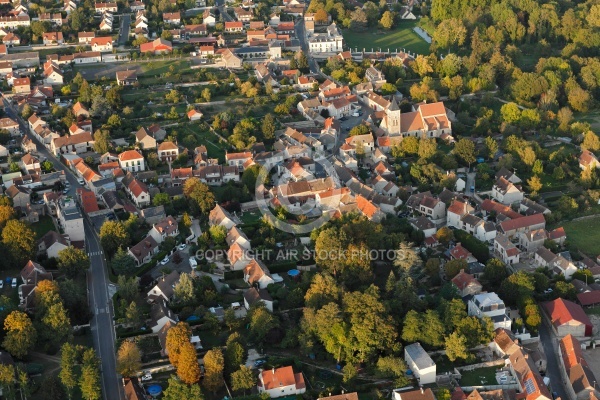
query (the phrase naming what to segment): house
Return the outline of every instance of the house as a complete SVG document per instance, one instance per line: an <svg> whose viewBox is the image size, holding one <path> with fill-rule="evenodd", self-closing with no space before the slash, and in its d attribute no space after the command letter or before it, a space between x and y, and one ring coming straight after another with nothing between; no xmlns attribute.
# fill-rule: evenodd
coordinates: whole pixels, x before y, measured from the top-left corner
<svg viewBox="0 0 600 400"><path fill-rule="evenodd" d="M53 139L51 143L51 150L57 157L61 154L79 154L88 152L93 149L94 140L91 133L85 132L74 135L63 136Z"/></svg>
<svg viewBox="0 0 600 400"><path fill-rule="evenodd" d="M138 81L137 75L137 71L133 70L127 70L123 71L117 71L116 74L116 80L118 85L122 86L126 86L135 85Z"/></svg>
<svg viewBox="0 0 600 400"><path fill-rule="evenodd" d="M12 199L13 207L19 207L24 211L29 203L30 205L30 196L31 192L29 189L16 185L12 185L6 189L5 194Z"/></svg>
<svg viewBox="0 0 600 400"><path fill-rule="evenodd" d="M570 301L560 298L541 304L545 312L547 317L551 323L556 334L560 337L564 337L570 334L580 338L592 336L592 332L593 326L589 318L580 305Z"/></svg>
<svg viewBox="0 0 600 400"><path fill-rule="evenodd" d="M166 130L156 123L151 125L147 128L148 133L158 141L162 141L165 139L166 135Z"/></svg>
<svg viewBox="0 0 600 400"><path fill-rule="evenodd" d="M0 119L0 129L2 129L7 130L10 134L12 136L21 136L21 133L20 128L18 123L12 119L7 117L5 117Z"/></svg>
<svg viewBox="0 0 600 400"><path fill-rule="evenodd" d="M204 13L203 14L203 24L204 24L210 27L214 27L216 24L216 20L215 16L211 11L210 9L205 9Z"/></svg>
<svg viewBox="0 0 600 400"><path fill-rule="evenodd" d="M520 349L509 355L509 365L512 375L516 377L519 385L520 392L524 400L552 400L553 398L548 388L544 382L542 377L536 367L531 356L521 349Z"/></svg>
<svg viewBox="0 0 600 400"><path fill-rule="evenodd" d="M593 153L588 150L583 150L580 156L579 157L579 165L582 170L584 170L588 168L596 168L600 167L600 163L597 158Z"/></svg>
<svg viewBox="0 0 600 400"><path fill-rule="evenodd" d="M468 302L468 315L480 318L488 317L494 322L494 328L503 328L509 330L511 329L512 320L506 313L506 308L504 302L500 299L496 293L492 292L482 293L474 295Z"/></svg>
<svg viewBox="0 0 600 400"><path fill-rule="evenodd" d="M244 269L244 281L252 286L257 285L259 289L265 289L270 284L275 283L275 282L269 270L266 266L262 261L256 259L252 259Z"/></svg>
<svg viewBox="0 0 600 400"><path fill-rule="evenodd" d="M404 356L407 366L411 370L418 381L419 385L423 385L435 383L436 371L436 364L418 342L405 346Z"/></svg>
<svg viewBox="0 0 600 400"><path fill-rule="evenodd" d="M164 54L172 52L173 48L171 42L162 38L158 38L153 41L146 43L140 45L140 52L143 53Z"/></svg>
<svg viewBox="0 0 600 400"><path fill-rule="evenodd" d="M264 304L265 308L271 312L273 312L273 300L269 293L266 289L257 289L253 287L244 292L244 305L247 310L249 310L251 306L260 302Z"/></svg>
<svg viewBox="0 0 600 400"><path fill-rule="evenodd" d="M31 89L31 84L29 76L24 78L15 78L13 81L13 92L16 93L30 93Z"/></svg>
<svg viewBox="0 0 600 400"><path fill-rule="evenodd" d="M296 396L305 393L306 387L302 373L294 373L292 366L291 366L263 370L259 375L259 381L257 386L259 393L267 393L272 398L288 396Z"/></svg>
<svg viewBox="0 0 600 400"><path fill-rule="evenodd" d="M140 181L137 178L131 179L125 187L125 190L129 195L137 207L141 208L150 205L150 194L147 187L144 183ZM125 181L125 178L122 180Z"/></svg>
<svg viewBox="0 0 600 400"><path fill-rule="evenodd" d="M452 248L449 251L450 258L456 260L465 260L467 263L476 262L477 260L467 249L462 246L460 242L459 242Z"/></svg>
<svg viewBox="0 0 600 400"><path fill-rule="evenodd" d="M317 399L318 400L358 400L358 396L357 392L345 393L342 392L342 394L336 395L330 395L326 397L322 397Z"/></svg>
<svg viewBox="0 0 600 400"><path fill-rule="evenodd" d="M582 350L582 345L577 338L570 334L562 338L559 343L560 353L560 360L570 383L564 385L569 393L569 399L584 400L593 399L600 395L596 386L596 379L592 371L584 357Z"/></svg>
<svg viewBox="0 0 600 400"><path fill-rule="evenodd" d="M78 43L83 44L91 44L92 39L95 38L95 33L93 32L78 32Z"/></svg>
<svg viewBox="0 0 600 400"><path fill-rule="evenodd" d="M474 212L474 208L469 204L460 200L455 199L447 209L447 226L452 227L459 229L463 229L462 217L473 212Z"/></svg>
<svg viewBox="0 0 600 400"><path fill-rule="evenodd" d="M145 222L149 224L153 224L158 222L167 217L166 216L165 210L163 205L159 205L161 206L150 207L140 210L140 216Z"/></svg>
<svg viewBox="0 0 600 400"><path fill-rule="evenodd" d="M22 270L20 276L23 283L18 287L19 303L19 307L24 310L29 310L35 307L35 293L39 282L46 280L53 280L52 274L46 271L43 266L30 260Z"/></svg>
<svg viewBox="0 0 600 400"><path fill-rule="evenodd" d="M534 201L527 198L524 198L521 202L519 206L519 211L525 215L529 215L541 213L542 214L550 214L551 210L544 206Z"/></svg>
<svg viewBox="0 0 600 400"><path fill-rule="evenodd" d="M423 232L425 238L431 237L435 235L437 231L435 224L425 216L420 216L410 220L410 224L416 229Z"/></svg>
<svg viewBox="0 0 600 400"><path fill-rule="evenodd" d="M128 150L123 152L118 155L119 163L120 167L125 170L129 172L136 172L145 170L145 165L144 158L138 151L134 150Z"/></svg>
<svg viewBox="0 0 600 400"><path fill-rule="evenodd" d="M113 12L117 12L118 10L118 6L116 2L101 2L99 3L95 3L95 12L98 13Z"/></svg>
<svg viewBox="0 0 600 400"><path fill-rule="evenodd" d="M236 225L241 224L238 218L233 216L226 210L220 205L216 205L214 209L209 213L209 225L212 226L218 225L223 226L228 230L229 230Z"/></svg>
<svg viewBox="0 0 600 400"><path fill-rule="evenodd" d="M417 212L431 219L437 225L438 225L446 221L446 207L445 203L433 197L430 192L424 192L416 194L410 196L406 204L408 208L415 212Z"/></svg>
<svg viewBox="0 0 600 400"><path fill-rule="evenodd" d="M72 110L74 115L78 118L89 118L90 116L89 110L81 103L77 102L73 105Z"/></svg>
<svg viewBox="0 0 600 400"><path fill-rule="evenodd" d="M134 246L128 249L128 253L135 261L138 267L145 263L149 262L156 253L157 255L159 248L158 244L152 236L148 236Z"/></svg>
<svg viewBox="0 0 600 400"><path fill-rule="evenodd" d="M136 133L136 142L140 149L155 149L157 146L157 142L155 138L148 134L147 128L141 127Z"/></svg>
<svg viewBox="0 0 600 400"><path fill-rule="evenodd" d="M520 350L521 348L519 345L517 340L512 332L503 328L497 328L495 331L495 335L493 340L489 346L493 353L500 357L509 356L515 352Z"/></svg>
<svg viewBox="0 0 600 400"><path fill-rule="evenodd" d="M508 220L504 221L499 224L499 232L503 233L510 238L514 236L518 233L525 232L532 230L545 228L545 218L543 214L535 214L527 216L523 216L520 218Z"/></svg>
<svg viewBox="0 0 600 400"><path fill-rule="evenodd" d="M157 149L158 158L163 162L168 161L173 161L177 158L179 154L179 150L178 146L174 143L169 141L165 141L160 144Z"/></svg>
<svg viewBox="0 0 600 400"><path fill-rule="evenodd" d="M522 180L515 174L504 167L502 167L495 175L495 179L497 180L501 177L514 184L518 184L522 182Z"/></svg>
<svg viewBox="0 0 600 400"><path fill-rule="evenodd" d="M492 188L491 196L500 203L508 205L522 201L524 193L511 182L502 176L498 178Z"/></svg>
<svg viewBox="0 0 600 400"><path fill-rule="evenodd" d="M232 245L237 244L245 249L250 249L251 247L250 241L244 232L236 226L233 226L228 232L226 238L226 242L228 246L234 246Z"/></svg>
<svg viewBox="0 0 600 400"><path fill-rule="evenodd" d="M13 63L9 61L0 61L0 76L5 77L9 75L9 74L12 75L13 67Z"/></svg>
<svg viewBox="0 0 600 400"><path fill-rule="evenodd" d="M2 41L2 43L9 47L18 46L21 44L20 38L16 34L12 32L8 32L7 34L3 36Z"/></svg>
<svg viewBox="0 0 600 400"><path fill-rule="evenodd" d="M459 273L451 280L452 284L458 289L460 293L463 298L470 295L475 295L481 293L482 289L481 283L472 275L464 271L462 268Z"/></svg>
<svg viewBox="0 0 600 400"><path fill-rule="evenodd" d="M173 296L174 292L174 288L177 284L179 282L180 276L179 272L175 270L170 273L159 278L155 286L147 293L147 297L149 302L154 302L159 299L166 301L170 301Z"/></svg>
<svg viewBox="0 0 600 400"><path fill-rule="evenodd" d="M237 243L233 243L229 248L227 252L227 258L229 262L231 270L243 270L252 260L248 253L249 249Z"/></svg>
<svg viewBox="0 0 600 400"><path fill-rule="evenodd" d="M394 390L392 399L395 400L437 400L431 388L424 389L422 388L418 390ZM454 400L454 398L451 399Z"/></svg>
<svg viewBox="0 0 600 400"><path fill-rule="evenodd" d="M64 76L57 64L52 61L50 61L44 65L44 70L43 74L44 78L44 83L48 85L62 85L64 82Z"/></svg>
<svg viewBox="0 0 600 400"><path fill-rule="evenodd" d="M152 229L150 230L149 235L153 237L158 244L162 243L167 237L175 237L179 234L178 225L177 221L171 216L170 216L153 225Z"/></svg>
<svg viewBox="0 0 600 400"><path fill-rule="evenodd" d="M550 267L557 256L548 249L543 246L536 250L534 257L534 261L537 266L544 267Z"/></svg>
<svg viewBox="0 0 600 400"><path fill-rule="evenodd" d="M58 31L60 32L49 32L43 33L43 42L45 46L52 45L60 45L64 43L64 40L62 32Z"/></svg>
<svg viewBox="0 0 600 400"><path fill-rule="evenodd" d="M171 12L169 13L163 13L162 18L163 16L163 22L166 24L176 25L180 25L181 23L181 13L179 12Z"/></svg>
<svg viewBox="0 0 600 400"><path fill-rule="evenodd" d="M49 231L38 241L37 246L37 253L41 255L42 254L49 258L57 258L59 252L69 247L69 242L66 237L54 231Z"/></svg>
<svg viewBox="0 0 600 400"><path fill-rule="evenodd" d="M548 239L547 233L545 229L536 229L525 232L522 232L517 234L519 241L519 246L524 250L528 252L535 252L536 250L544 245L544 241Z"/></svg>
<svg viewBox="0 0 600 400"><path fill-rule="evenodd" d="M145 391L139 381L137 377L131 377L129 378L123 378L124 384L124 388L125 398L128 400L142 400L146 399Z"/></svg>
<svg viewBox="0 0 600 400"><path fill-rule="evenodd" d="M196 121L200 120L203 116L203 113L197 110L193 109L189 111L188 110L187 115L188 119L193 122Z"/></svg>
<svg viewBox="0 0 600 400"><path fill-rule="evenodd" d="M185 25L184 28L187 35L192 36L204 36L208 34L207 25L205 24L193 24L191 25Z"/></svg>
<svg viewBox="0 0 600 400"><path fill-rule="evenodd" d="M568 260L563 256L559 254L556 258L553 259L548 268L556 275L563 275L566 279L570 279L575 272L577 272L577 268L572 261Z"/></svg>
<svg viewBox="0 0 600 400"><path fill-rule="evenodd" d="M226 33L230 33L243 32L244 30L244 25L242 21L232 21L230 22L225 22L224 28Z"/></svg>
<svg viewBox="0 0 600 400"><path fill-rule="evenodd" d="M308 37L309 49L310 53L338 53L343 51L344 39L335 22L327 27L326 33L315 33Z"/></svg>
<svg viewBox="0 0 600 400"><path fill-rule="evenodd" d="M494 251L503 262L508 265L514 264L519 262L520 258L520 251L509 239L506 235L499 234L495 237L494 242Z"/></svg>
<svg viewBox="0 0 600 400"><path fill-rule="evenodd" d="M157 301L152 305L150 313L150 317L148 325L151 329L153 333L157 333L168 323L175 325L178 321L177 315L170 310L167 305L166 301Z"/></svg>
<svg viewBox="0 0 600 400"><path fill-rule="evenodd" d="M68 234L71 243L78 242L82 242L85 240L85 236L83 220L83 216L81 212L73 198L63 197L58 201L57 214L57 219L60 227L67 236Z"/></svg>

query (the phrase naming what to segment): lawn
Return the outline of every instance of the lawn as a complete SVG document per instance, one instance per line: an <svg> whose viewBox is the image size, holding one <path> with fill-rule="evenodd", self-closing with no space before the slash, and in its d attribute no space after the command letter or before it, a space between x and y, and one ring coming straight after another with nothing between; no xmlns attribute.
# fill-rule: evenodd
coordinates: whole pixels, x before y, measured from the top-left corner
<svg viewBox="0 0 600 400"><path fill-rule="evenodd" d="M485 368L480 368L470 371L461 371L462 377L460 381L461 386L476 386L493 385L497 385L495 374L498 367L487 367Z"/></svg>
<svg viewBox="0 0 600 400"><path fill-rule="evenodd" d="M574 118L576 121L581 122L585 122L589 123L592 129L597 131L600 127L600 112L598 111L589 111L591 112L583 113L578 113Z"/></svg>
<svg viewBox="0 0 600 400"><path fill-rule="evenodd" d="M47 216L40 216L39 221L31 226L34 231L36 234L36 239L39 239L48 232L52 230L55 230L55 227L52 221L52 217L45 215Z"/></svg>
<svg viewBox="0 0 600 400"><path fill-rule="evenodd" d="M243 224L254 224L261 220L263 216L261 212L255 211L249 211L244 213L240 216L240 220L241 218Z"/></svg>
<svg viewBox="0 0 600 400"><path fill-rule="evenodd" d="M429 54L429 44L412 30L417 25L416 22L400 22L395 29L388 32L375 29L370 29L365 32L355 32L348 30L344 30L343 34L347 45L352 49L356 48L359 50L381 49L383 52L388 50L392 51L405 49L409 51L424 55Z"/></svg>
<svg viewBox="0 0 600 400"><path fill-rule="evenodd" d="M595 306L597 307L584 308L585 313L588 315L593 315L600 316L600 306Z"/></svg>
<svg viewBox="0 0 600 400"><path fill-rule="evenodd" d="M598 253L600 248L598 244L600 241L600 232L597 228L600 223L600 216L592 218L566 222L562 224L565 230L568 240L572 243L577 246L578 249L587 255L595 257Z"/></svg>
<svg viewBox="0 0 600 400"><path fill-rule="evenodd" d="M180 127L183 127L185 132L192 133L198 139L199 143L206 146L209 158L218 158L220 163L225 162L225 152L229 146L218 139L212 132L208 131L201 131L197 125L191 124L184 125L186 126L180 125Z"/></svg>

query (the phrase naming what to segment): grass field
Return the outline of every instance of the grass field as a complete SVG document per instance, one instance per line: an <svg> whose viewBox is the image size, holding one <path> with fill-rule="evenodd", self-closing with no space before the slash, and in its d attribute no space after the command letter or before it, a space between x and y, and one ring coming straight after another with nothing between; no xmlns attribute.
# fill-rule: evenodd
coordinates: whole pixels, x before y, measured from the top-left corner
<svg viewBox="0 0 600 400"><path fill-rule="evenodd" d="M357 48L360 50L380 49L386 52L388 48L392 51L404 49L424 55L429 54L429 44L412 30L416 26L416 22L400 22L394 30L389 31L383 31L376 29L370 29L365 32L353 32L345 29L343 33L346 44L352 49Z"/></svg>
<svg viewBox="0 0 600 400"><path fill-rule="evenodd" d="M597 307L584 308L585 313L588 315L595 315L600 316L600 306L595 306Z"/></svg>
<svg viewBox="0 0 600 400"><path fill-rule="evenodd" d="M600 232L597 228L600 223L600 216L592 218L566 222L562 224L565 230L568 240L577 246L580 251L591 257L598 255L600 248L599 244L600 242Z"/></svg>
<svg viewBox="0 0 600 400"><path fill-rule="evenodd" d="M34 224L32 224L32 228L36 234L36 238L39 239L48 232L52 230L55 230L55 227L50 216L44 216L40 217L38 222Z"/></svg>
<svg viewBox="0 0 600 400"><path fill-rule="evenodd" d="M585 113L576 115L574 118L576 121L589 123L592 129L596 131L600 129L600 112L598 111L593 111Z"/></svg>
<svg viewBox="0 0 600 400"><path fill-rule="evenodd" d="M498 367L488 367L484 368L480 368L470 371L461 371L462 377L460 381L461 386L472 386L493 385L497 385L495 374Z"/></svg>
<svg viewBox="0 0 600 400"><path fill-rule="evenodd" d="M206 146L209 158L218 158L220 163L225 162L225 153L228 145L219 141L219 138L209 131L200 131L196 125L190 124L186 124L183 130L187 133L191 133L197 137L200 143Z"/></svg>

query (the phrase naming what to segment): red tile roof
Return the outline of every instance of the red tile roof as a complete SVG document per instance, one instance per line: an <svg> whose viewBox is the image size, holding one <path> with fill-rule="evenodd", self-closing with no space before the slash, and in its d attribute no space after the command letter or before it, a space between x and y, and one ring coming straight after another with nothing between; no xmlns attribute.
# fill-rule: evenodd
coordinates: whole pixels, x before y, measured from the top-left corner
<svg viewBox="0 0 600 400"><path fill-rule="evenodd" d="M587 293L581 293L577 294L577 299L580 304L585 307L588 306L597 305L595 304L600 304L600 291L595 290L597 291L585 292Z"/></svg>
<svg viewBox="0 0 600 400"><path fill-rule="evenodd" d="M543 306L548 314L554 326L558 327L571 321L576 321L586 325L586 332L588 325L591 331L592 324L589 318L585 313L582 307L570 301L559 298L556 300L544 303Z"/></svg>
<svg viewBox="0 0 600 400"><path fill-rule="evenodd" d="M283 367L272 370L266 370L261 373L262 377L262 381L264 385L264 390L269 390L287 386L295 385L297 389L304 388L304 381L301 374L294 374L293 368L290 366L286 366L288 367Z"/></svg>
<svg viewBox="0 0 600 400"><path fill-rule="evenodd" d="M99 207L94 193L90 190L79 188L77 191L80 196L82 205L84 210L85 214L92 212L99 211Z"/></svg>
<svg viewBox="0 0 600 400"><path fill-rule="evenodd" d="M450 253L454 259L464 259L466 260L469 256L473 255L459 243L454 247L454 248L450 250Z"/></svg>
<svg viewBox="0 0 600 400"><path fill-rule="evenodd" d="M523 216L523 217L502 222L500 225L501 229L505 232L509 231L539 224L545 223L545 219L543 214L535 214L528 216Z"/></svg>
<svg viewBox="0 0 600 400"><path fill-rule="evenodd" d="M458 275L457 275L452 279L452 283L461 291L465 289L468 285L472 283L476 283L479 284L479 281L472 275L468 273L467 273L463 270L461 270Z"/></svg>
<svg viewBox="0 0 600 400"><path fill-rule="evenodd" d="M142 159L143 157L140 153L135 150L127 150L127 151L120 153L118 157L120 161L128 161L133 160Z"/></svg>

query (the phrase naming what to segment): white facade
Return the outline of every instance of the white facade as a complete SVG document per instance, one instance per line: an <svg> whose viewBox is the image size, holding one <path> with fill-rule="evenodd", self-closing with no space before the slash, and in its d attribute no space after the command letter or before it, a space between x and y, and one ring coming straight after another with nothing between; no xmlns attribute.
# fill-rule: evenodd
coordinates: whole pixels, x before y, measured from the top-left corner
<svg viewBox="0 0 600 400"><path fill-rule="evenodd" d="M506 308L504 302L499 298L497 294L493 292L485 293L478 294L469 300L468 305L468 314L471 316L475 316L479 318L487 317L491 318L494 323L494 329L502 328L510 330L512 321L510 317L506 315Z"/></svg>
<svg viewBox="0 0 600 400"><path fill-rule="evenodd" d="M431 358L418 342L409 345L405 347L405 360L408 367L412 370L420 385L423 385L435 383L436 371L436 365Z"/></svg>
<svg viewBox="0 0 600 400"><path fill-rule="evenodd" d="M343 51L343 37L335 23L333 23L327 28L327 32L323 34L313 34L309 39L309 51L312 53L337 53Z"/></svg>

